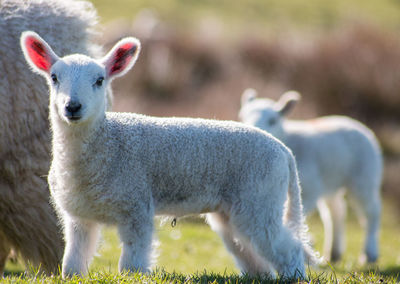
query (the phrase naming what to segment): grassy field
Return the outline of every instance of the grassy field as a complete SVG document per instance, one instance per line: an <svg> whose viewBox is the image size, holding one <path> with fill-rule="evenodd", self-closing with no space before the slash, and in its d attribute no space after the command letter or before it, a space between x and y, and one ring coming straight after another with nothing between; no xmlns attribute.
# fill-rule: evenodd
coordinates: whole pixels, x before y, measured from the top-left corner
<svg viewBox="0 0 400 284"><path fill-rule="evenodd" d="M152 275L118 275L117 270L120 247L117 235L113 228L104 228L103 235L98 255L94 259L90 269L90 276L83 279L76 279L70 281L89 282L120 282L136 280L156 282L211 282L215 280L219 283L229 282L233 283L246 281L259 280L239 276L232 258L227 252L218 236L200 219L178 220L176 227L171 227L169 223L156 226L156 231L160 244L158 248L159 256ZM400 281L400 238L400 224L393 208L387 201L384 208L380 245L381 254L379 261L376 265L359 265L359 256L362 249L363 231L351 210L349 216L347 226L347 250L342 261L336 264L329 264L319 268L311 268L308 273L311 283L325 282L336 283L336 279L341 283L355 283L367 281L371 283L382 281L386 283L394 283ZM33 275L27 276L23 274L23 263L8 263L6 268L8 277L2 281L6 282L47 282L60 281L60 277L37 277ZM314 215L309 218L309 222L316 249L321 251L323 242L323 231L318 216Z"/></svg>

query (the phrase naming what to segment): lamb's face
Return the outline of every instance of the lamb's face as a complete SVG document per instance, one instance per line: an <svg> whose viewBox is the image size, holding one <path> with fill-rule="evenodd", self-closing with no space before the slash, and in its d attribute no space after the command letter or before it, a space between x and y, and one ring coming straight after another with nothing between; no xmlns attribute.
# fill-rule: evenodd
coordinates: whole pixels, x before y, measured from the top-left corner
<svg viewBox="0 0 400 284"><path fill-rule="evenodd" d="M107 102L106 93L107 84L109 84L113 78L124 75L134 64L138 56L140 49L140 42L136 38L130 37L120 40L109 52L106 56L99 60L95 60L84 55L76 54L70 55L62 58L58 57L45 40L35 33L31 31L27 31L21 34L21 45L25 58L33 70L46 78L50 86L50 112L52 119L55 115L68 124L75 124L74 125L91 122L104 115Z"/></svg>
<svg viewBox="0 0 400 284"><path fill-rule="evenodd" d="M243 103L242 107L239 113L239 117L241 121L247 124L252 125L268 132L279 139L281 139L283 135L282 121L283 117L282 117L280 112L276 108L276 104L274 101L267 99L263 99L253 98L252 100Z"/></svg>
<svg viewBox="0 0 400 284"><path fill-rule="evenodd" d="M72 55L63 58L57 61L50 70L49 84L51 89L50 96L51 107L55 110L60 119L69 124L78 124L93 121L105 112L106 106L106 84L107 84L105 67L100 63L90 58L83 55Z"/></svg>

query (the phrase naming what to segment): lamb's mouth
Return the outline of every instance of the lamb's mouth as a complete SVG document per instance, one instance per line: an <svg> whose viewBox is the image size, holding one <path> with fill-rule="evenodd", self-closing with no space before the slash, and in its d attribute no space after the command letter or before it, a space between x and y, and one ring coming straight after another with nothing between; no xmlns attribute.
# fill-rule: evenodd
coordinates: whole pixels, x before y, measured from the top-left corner
<svg viewBox="0 0 400 284"><path fill-rule="evenodd" d="M66 114L65 117L70 121L77 121L81 119L82 117L81 115L77 114Z"/></svg>

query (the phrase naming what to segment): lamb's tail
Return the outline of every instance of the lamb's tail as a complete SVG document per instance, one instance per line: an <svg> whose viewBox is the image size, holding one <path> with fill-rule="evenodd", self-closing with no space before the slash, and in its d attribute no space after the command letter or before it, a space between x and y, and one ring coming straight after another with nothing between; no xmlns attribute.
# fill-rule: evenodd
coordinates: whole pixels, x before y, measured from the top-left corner
<svg viewBox="0 0 400 284"><path fill-rule="evenodd" d="M311 247L309 238L308 233L308 227L306 224L304 216L301 195L301 189L297 169L296 163L293 155L289 155L289 176L290 174L289 182L288 199L286 205L285 219L284 222L288 227L294 234L296 238L302 242L304 250L304 254L306 262L312 265L320 264L321 260L318 254Z"/></svg>

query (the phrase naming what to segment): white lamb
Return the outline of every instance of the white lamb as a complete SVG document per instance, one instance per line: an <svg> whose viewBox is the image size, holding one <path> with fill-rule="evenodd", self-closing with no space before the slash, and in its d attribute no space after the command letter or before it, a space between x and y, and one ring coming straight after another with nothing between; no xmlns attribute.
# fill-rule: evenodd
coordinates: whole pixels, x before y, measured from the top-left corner
<svg viewBox="0 0 400 284"><path fill-rule="evenodd" d="M301 195L294 158L284 145L263 131L239 123L185 118L157 118L134 114L105 112L106 98L105 89L113 78L125 74L133 65L138 55L140 47L139 41L133 38L122 39L104 58L97 60L77 54L59 58L45 41L33 32L24 32L20 41L26 58L33 70L46 77L50 88L50 119L53 136L52 141L53 158L48 179L52 195L63 218L65 229L66 247L63 260L63 276L87 273L89 261L94 252L100 224L116 224L123 247L118 269L130 271L148 271L152 240L154 215L181 216L191 214L209 213L208 217L213 228L221 234L227 247L234 255L242 270L251 273L270 272L269 262L280 275L301 277L305 276L304 260L315 260L314 254L307 243L301 203ZM283 206L287 200L287 210Z"/></svg>
<svg viewBox="0 0 400 284"><path fill-rule="evenodd" d="M382 156L378 142L372 131L359 122L344 116L328 116L305 121L295 120L289 120L285 118L300 97L298 93L293 91L285 93L278 102L268 99L256 98L256 92L252 89L247 89L242 96L242 105L239 116L243 122L260 128L270 133L282 141L292 150L297 162L302 189L302 196L304 211L306 215L317 206L324 225L325 233L324 255L333 262L340 259L345 249L344 234L344 225L346 214L346 205L344 199L345 190L356 201L367 221L366 231L365 252L368 262L376 262L378 255L378 236L381 207L380 189L383 167Z"/></svg>

